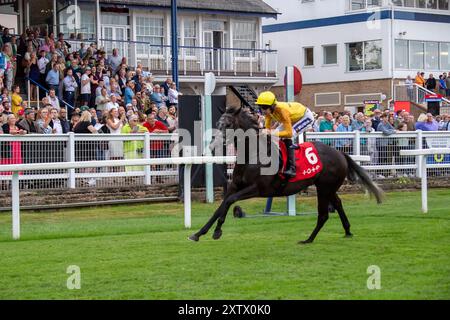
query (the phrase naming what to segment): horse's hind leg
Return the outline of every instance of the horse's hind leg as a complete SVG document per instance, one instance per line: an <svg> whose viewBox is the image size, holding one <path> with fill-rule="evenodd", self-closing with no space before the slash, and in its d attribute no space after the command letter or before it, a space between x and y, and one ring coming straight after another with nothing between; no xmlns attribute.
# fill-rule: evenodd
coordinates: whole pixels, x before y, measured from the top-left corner
<svg viewBox="0 0 450 320"><path fill-rule="evenodd" d="M219 219L218 225L215 231L214 235L214 239L219 239L222 233L221 227L224 222L229 209L232 204L240 200L248 199L254 197L258 195L258 190L256 185L252 185L234 193L229 193L227 197L223 201L212 217L210 219L200 230L200 231L190 236L189 239L194 241L198 241L201 236L207 233L217 219Z"/></svg>
<svg viewBox="0 0 450 320"><path fill-rule="evenodd" d="M350 231L350 224L343 208L341 200L337 194L336 194L331 198L331 202L338 212L341 221L344 229L345 231L345 235L346 237L350 237L353 235Z"/></svg>
<svg viewBox="0 0 450 320"><path fill-rule="evenodd" d="M328 219L329 215L329 209L330 197L327 195L323 194L322 195L318 189L318 218L316 226L312 233L308 239L304 241L300 241L299 244L305 244L312 243L320 230Z"/></svg>

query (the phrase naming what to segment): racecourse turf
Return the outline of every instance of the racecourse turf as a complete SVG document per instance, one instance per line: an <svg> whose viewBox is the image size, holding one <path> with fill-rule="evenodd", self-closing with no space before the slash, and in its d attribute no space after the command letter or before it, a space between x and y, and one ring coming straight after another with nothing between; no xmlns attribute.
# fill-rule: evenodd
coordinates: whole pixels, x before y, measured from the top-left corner
<svg viewBox="0 0 450 320"><path fill-rule="evenodd" d="M450 189L429 191L429 214L420 213L420 192L399 192L386 194L385 202L380 206L363 194L341 196L352 227L354 238L346 239L337 213L332 215L312 245L298 245L296 241L306 239L315 225L316 215L306 215L294 217L271 217L236 219L230 214L224 226L222 240L212 241L211 232L196 243L187 240L188 236L204 224L218 204L193 203L193 229L187 231L183 226L183 204L175 203L99 207L48 212L22 212L22 240L11 241L11 216L5 213L0 215L0 299L450 299ZM71 265L79 266L81 273L81 289L69 290L66 285L69 275L66 268ZM381 288L370 290L367 285L369 276L368 266L379 266ZM315 197L302 197L297 198L298 212L313 212L316 202ZM248 212L260 212L266 203L262 198L239 203ZM280 211L285 207L285 199L276 199L274 207Z"/></svg>

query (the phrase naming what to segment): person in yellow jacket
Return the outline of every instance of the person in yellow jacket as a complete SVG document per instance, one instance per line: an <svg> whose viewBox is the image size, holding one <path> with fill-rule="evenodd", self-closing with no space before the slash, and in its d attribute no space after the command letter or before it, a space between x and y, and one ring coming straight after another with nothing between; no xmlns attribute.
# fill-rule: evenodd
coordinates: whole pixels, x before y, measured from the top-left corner
<svg viewBox="0 0 450 320"><path fill-rule="evenodd" d="M16 84L13 88L13 92L11 96L12 107L12 111L16 116L17 117L19 113L20 110L23 110L22 104L23 100L21 96L20 95L20 87L17 85Z"/></svg>
<svg viewBox="0 0 450 320"><path fill-rule="evenodd" d="M274 94L269 91L260 93L256 103L260 108L262 113L265 117L265 132L271 134L278 136L284 143L288 152L288 162L286 168L287 170L283 173L287 178L296 177L295 154L296 147L292 145L292 139L304 132L307 128L313 124L314 120L313 113L305 106L296 102L278 102ZM271 130L273 121L279 123L275 130Z"/></svg>
<svg viewBox="0 0 450 320"><path fill-rule="evenodd" d="M423 72L417 72L417 74L415 78L415 83L420 86L423 87L425 87L425 84L426 82L424 78L425 73Z"/></svg>

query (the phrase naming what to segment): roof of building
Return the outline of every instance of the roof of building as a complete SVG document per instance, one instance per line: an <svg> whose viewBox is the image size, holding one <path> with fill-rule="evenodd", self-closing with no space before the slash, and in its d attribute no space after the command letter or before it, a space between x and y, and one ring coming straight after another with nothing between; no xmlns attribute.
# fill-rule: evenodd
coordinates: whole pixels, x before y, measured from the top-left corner
<svg viewBox="0 0 450 320"><path fill-rule="evenodd" d="M201 0L177 0L177 7L180 9L185 9L218 11L222 11L246 13L258 14L271 16L275 16L279 13L262 0L207 0L209 1ZM115 4L135 6L146 6L167 8L171 8L171 0L100 0L101 3L108 4Z"/></svg>

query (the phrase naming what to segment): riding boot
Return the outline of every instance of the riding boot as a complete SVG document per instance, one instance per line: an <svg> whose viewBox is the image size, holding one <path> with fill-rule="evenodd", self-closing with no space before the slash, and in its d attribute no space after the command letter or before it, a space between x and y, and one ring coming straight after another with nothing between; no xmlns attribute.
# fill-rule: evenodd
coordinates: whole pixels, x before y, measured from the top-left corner
<svg viewBox="0 0 450 320"><path fill-rule="evenodd" d="M292 141L291 139L283 139L284 142L287 150L288 157L286 167L286 169L283 174L288 178L292 178L296 176L296 172L295 153L295 148L293 148Z"/></svg>

